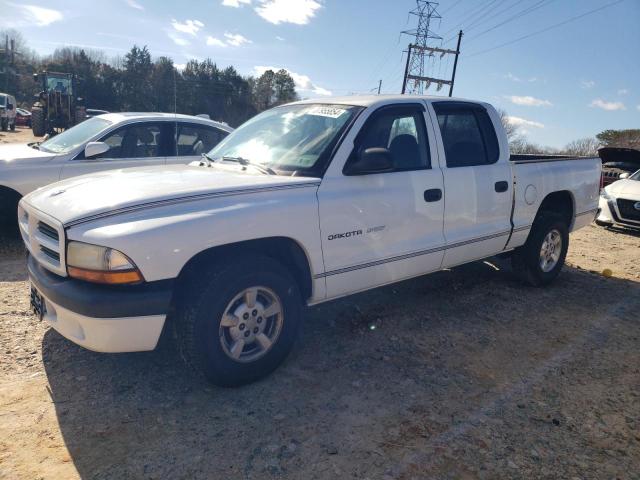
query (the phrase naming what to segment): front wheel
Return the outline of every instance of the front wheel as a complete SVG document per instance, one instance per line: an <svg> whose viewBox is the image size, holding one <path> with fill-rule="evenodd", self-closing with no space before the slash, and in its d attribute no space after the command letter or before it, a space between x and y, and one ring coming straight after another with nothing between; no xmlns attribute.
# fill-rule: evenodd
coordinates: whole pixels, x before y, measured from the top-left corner
<svg viewBox="0 0 640 480"><path fill-rule="evenodd" d="M213 383L220 386L238 386L255 381L269 374L282 363L290 351L297 335L301 314L301 300L296 282L283 266L269 257L257 255L248 255L241 258L211 265L213 272L208 277L197 276L190 281L187 291L191 291L179 308L174 324L176 329L179 350L186 362L202 372Z"/></svg>
<svg viewBox="0 0 640 480"><path fill-rule="evenodd" d="M525 244L517 249L512 257L512 264L515 272L527 283L533 286L542 286L551 283L559 274L564 264L568 249L569 241L568 227L560 216L551 214L543 214L537 219Z"/></svg>

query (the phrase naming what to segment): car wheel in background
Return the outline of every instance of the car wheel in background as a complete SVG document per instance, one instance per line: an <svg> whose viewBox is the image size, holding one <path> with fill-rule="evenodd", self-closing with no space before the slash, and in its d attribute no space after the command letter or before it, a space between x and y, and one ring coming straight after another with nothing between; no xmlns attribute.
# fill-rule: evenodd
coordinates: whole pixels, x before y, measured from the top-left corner
<svg viewBox="0 0 640 480"><path fill-rule="evenodd" d="M238 258L212 264L210 274L193 276L186 288L186 295L177 309L177 317L172 321L177 334L178 349L187 363L201 372L214 384L227 387L243 385L257 380L269 374L283 362L294 344L301 318L301 301L298 286L286 268L270 257L253 254L248 254Z"/></svg>
<svg viewBox="0 0 640 480"><path fill-rule="evenodd" d="M533 286L542 286L551 283L558 275L563 267L568 249L569 241L568 226L560 215L549 213L543 213L535 221L526 243L514 251L512 258L513 269L523 281Z"/></svg>

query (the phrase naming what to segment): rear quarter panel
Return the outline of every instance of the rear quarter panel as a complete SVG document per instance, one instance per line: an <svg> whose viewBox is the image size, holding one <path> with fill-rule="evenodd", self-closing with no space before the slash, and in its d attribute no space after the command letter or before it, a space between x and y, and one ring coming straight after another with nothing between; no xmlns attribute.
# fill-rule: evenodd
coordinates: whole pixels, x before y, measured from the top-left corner
<svg viewBox="0 0 640 480"><path fill-rule="evenodd" d="M568 191L572 197L574 218L570 227L571 231L584 227L593 221L598 206L601 169L601 162L598 158L576 159L545 161L526 163L513 163L513 169L515 181L514 208L513 220L514 232L508 245L511 249L521 245L525 242L541 203L551 192Z"/></svg>

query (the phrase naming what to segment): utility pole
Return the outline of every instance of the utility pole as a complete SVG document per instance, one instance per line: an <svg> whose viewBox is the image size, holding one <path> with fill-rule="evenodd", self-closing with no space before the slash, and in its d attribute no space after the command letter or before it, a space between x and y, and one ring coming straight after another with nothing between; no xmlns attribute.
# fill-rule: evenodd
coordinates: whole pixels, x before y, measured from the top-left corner
<svg viewBox="0 0 640 480"><path fill-rule="evenodd" d="M463 31L460 31L456 50L428 46L429 41L441 41L442 37L435 34L430 28L432 20L441 18L437 11L438 3L427 0L416 0L416 7L409 14L418 17L418 25L416 29L400 32L413 37L413 42L409 44L407 52L407 60L403 82L402 93L417 94L422 94L433 84L437 85L437 91L441 90L444 85L449 85L451 96L457 61L460 50L460 43ZM425 67L426 61L433 59L437 53L441 59L446 55L456 55L456 60L452 80L427 76Z"/></svg>
<svg viewBox="0 0 640 480"><path fill-rule="evenodd" d="M382 80L381 78L379 81L378 91L377 89L377 93L379 96L381 92Z"/></svg>
<svg viewBox="0 0 640 480"><path fill-rule="evenodd" d="M463 35L463 31L461 30L460 29L458 36L456 51L451 81L449 93L449 97L452 97L457 67L458 59L459 58L461 41Z"/></svg>

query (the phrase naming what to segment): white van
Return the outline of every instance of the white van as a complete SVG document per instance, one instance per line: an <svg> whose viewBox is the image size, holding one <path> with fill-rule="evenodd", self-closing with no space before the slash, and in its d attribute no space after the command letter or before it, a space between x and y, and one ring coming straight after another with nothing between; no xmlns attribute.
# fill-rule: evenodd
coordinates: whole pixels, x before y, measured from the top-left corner
<svg viewBox="0 0 640 480"><path fill-rule="evenodd" d="M16 122L16 102L14 97L8 94L0 93L0 128L2 131L6 131L10 128L13 132L15 130Z"/></svg>

